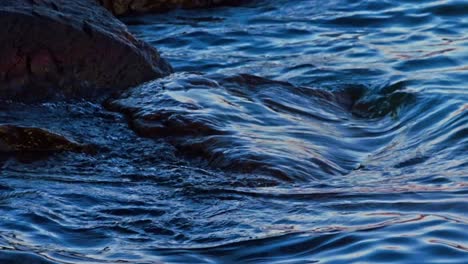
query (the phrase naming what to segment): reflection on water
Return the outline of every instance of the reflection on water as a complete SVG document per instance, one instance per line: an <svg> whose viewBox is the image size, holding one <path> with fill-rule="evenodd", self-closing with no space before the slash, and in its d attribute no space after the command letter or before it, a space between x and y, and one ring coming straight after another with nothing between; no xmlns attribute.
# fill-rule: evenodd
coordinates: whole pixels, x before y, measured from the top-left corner
<svg viewBox="0 0 468 264"><path fill-rule="evenodd" d="M211 167L257 174L262 173L272 174L283 180L294 182L323 179L329 183L331 176L342 176L359 167L363 156L374 151L388 143L398 131L398 122L389 117L385 122L381 117L396 111L400 107L415 97L412 93L404 91L403 85L394 85L368 96L364 87L350 87L346 89L332 92L308 87L297 87L285 82L273 81L249 75L229 76L203 76L196 74L177 74L166 78L155 81L130 90L111 103L111 108L128 114L132 128L141 136L156 138L165 137L183 154L206 160ZM375 118L370 120L362 116Z"/></svg>
<svg viewBox="0 0 468 264"><path fill-rule="evenodd" d="M0 121L7 124L45 128L78 143L96 146L96 151L89 153L0 153L0 263L210 263L348 263L353 262L464 263L468 257L467 211L468 179L468 108L466 86L468 75L467 1L305 1L255 1L246 6L175 12L124 19L135 34L158 47L179 73L134 88L105 102L53 102L34 105L8 102L1 103Z"/></svg>

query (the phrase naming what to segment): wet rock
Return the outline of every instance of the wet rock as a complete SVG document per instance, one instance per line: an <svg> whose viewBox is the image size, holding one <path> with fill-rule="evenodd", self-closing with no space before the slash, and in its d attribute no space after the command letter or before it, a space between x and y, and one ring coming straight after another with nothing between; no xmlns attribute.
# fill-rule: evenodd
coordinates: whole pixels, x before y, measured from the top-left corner
<svg viewBox="0 0 468 264"><path fill-rule="evenodd" d="M109 100L106 106L112 110L124 113L128 117L131 128L140 136L157 139L163 138L172 144L181 155L215 168L242 173L251 173L272 176L283 181L309 180L313 178L325 178L331 175L343 175L355 166L355 158L352 152L346 153L349 148L346 140L341 140L351 115L348 110L352 100L346 93L337 93L317 88L296 86L290 83L272 80L246 74L227 76L215 74L207 75L188 73L177 73L127 90L116 99Z"/></svg>
<svg viewBox="0 0 468 264"><path fill-rule="evenodd" d="M112 15L93 0L3 0L0 9L0 41L1 45L0 54L0 98L18 100L33 100L53 96L94 96L103 94L103 92L119 90L156 78L169 74L172 70L170 66L154 48L134 38L127 30L126 26L116 19Z"/></svg>
<svg viewBox="0 0 468 264"><path fill-rule="evenodd" d="M69 139L63 136L44 129L32 127L26 127L11 125L0 125L0 153L15 153L38 152L60 152L64 151L81 152L93 152L93 147L91 146L80 144Z"/></svg>
<svg viewBox="0 0 468 264"><path fill-rule="evenodd" d="M210 7L224 5L232 5L239 4L246 1L238 0L96 0L108 9L111 10L114 14L119 15L135 12L137 13L146 12L158 12L165 11L176 8L193 8Z"/></svg>

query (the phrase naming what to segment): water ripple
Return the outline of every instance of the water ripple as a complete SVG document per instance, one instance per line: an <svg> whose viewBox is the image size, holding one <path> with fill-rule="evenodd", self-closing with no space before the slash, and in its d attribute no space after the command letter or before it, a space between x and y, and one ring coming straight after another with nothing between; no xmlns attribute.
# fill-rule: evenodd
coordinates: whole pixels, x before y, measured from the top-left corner
<svg viewBox="0 0 468 264"><path fill-rule="evenodd" d="M177 10L170 13L124 18L136 35L158 47L179 73L132 88L102 104L97 100L30 104L3 101L0 105L1 124L42 128L77 142L97 146L93 153L56 152L46 156L35 153L0 153L0 263L379 263L465 263L467 258L468 133L467 94L468 69L467 2L462 0L426 1L267 0L252 1L244 6L197 10Z"/></svg>

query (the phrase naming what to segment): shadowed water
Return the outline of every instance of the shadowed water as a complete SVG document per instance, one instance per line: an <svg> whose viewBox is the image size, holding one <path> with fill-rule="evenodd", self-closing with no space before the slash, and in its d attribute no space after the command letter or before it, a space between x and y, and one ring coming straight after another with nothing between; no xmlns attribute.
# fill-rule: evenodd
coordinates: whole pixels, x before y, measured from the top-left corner
<svg viewBox="0 0 468 264"><path fill-rule="evenodd" d="M93 146L93 152L41 152L1 153L0 158L0 263L252 263L389 263L464 263L468 258L468 136L468 37L468 6L466 1L259 1L245 6L189 11L180 10L164 14L125 18L132 32L159 48L178 73L131 89L105 100L39 103L3 102L0 106L0 123L48 129L78 143Z"/></svg>

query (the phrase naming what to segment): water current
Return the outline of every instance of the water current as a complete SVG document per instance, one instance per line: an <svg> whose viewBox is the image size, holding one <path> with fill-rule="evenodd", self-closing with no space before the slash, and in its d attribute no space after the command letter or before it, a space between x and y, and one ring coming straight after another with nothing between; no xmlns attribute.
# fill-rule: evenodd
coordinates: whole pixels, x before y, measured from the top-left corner
<svg viewBox="0 0 468 264"><path fill-rule="evenodd" d="M22 153L0 155L0 263L389 263L467 263L468 257L468 2L461 0L430 1L346 0L267 0L251 2L242 6L192 10L177 10L167 13L123 18L132 33L158 48L177 71L174 75L135 87L105 100L54 101L36 104L6 101L0 105L0 123L43 128L96 148L94 152Z"/></svg>

